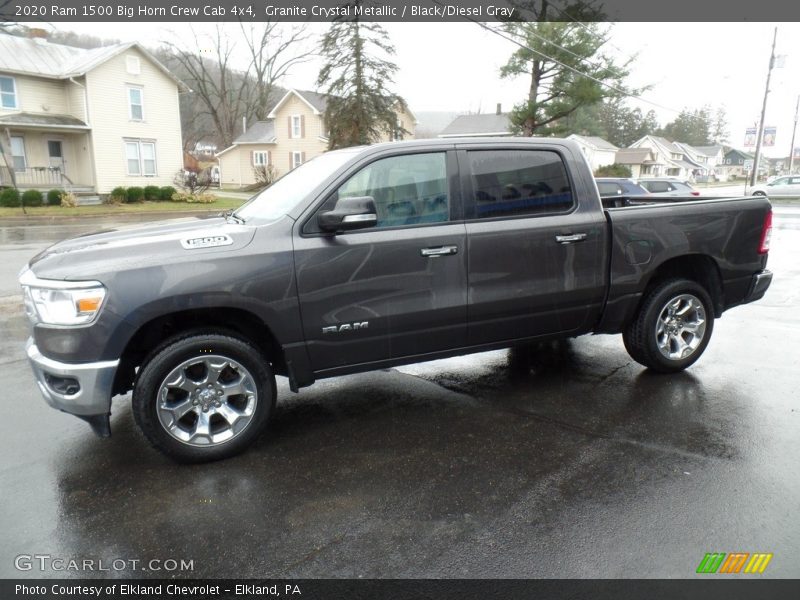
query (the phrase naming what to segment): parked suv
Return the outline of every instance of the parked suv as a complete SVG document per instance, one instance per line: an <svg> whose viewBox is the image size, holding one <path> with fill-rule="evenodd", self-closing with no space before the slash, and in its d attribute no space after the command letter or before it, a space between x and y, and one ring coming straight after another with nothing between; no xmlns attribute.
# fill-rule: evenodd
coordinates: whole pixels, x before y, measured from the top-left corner
<svg viewBox="0 0 800 600"><path fill-rule="evenodd" d="M233 213L207 219L185 219L112 230L60 242L35 256L21 275L25 307L33 329L26 350L42 395L51 406L86 419L99 435L109 435L112 397L132 392L133 415L145 436L158 449L183 462L219 459L242 451L262 432L276 401L275 375L285 376L294 392L323 378L511 346L533 340L573 337L590 333L622 333L625 348L636 361L655 371L670 373L687 368L704 353L717 319L726 309L762 298L773 276L766 268L771 226L771 206L766 198L705 199L668 206L657 201L604 211L588 164L574 141L530 138L466 139L387 143L326 153L291 171Z"/></svg>
<svg viewBox="0 0 800 600"><path fill-rule="evenodd" d="M685 197L688 196L699 196L700 192L694 188L690 182L676 178L649 178L645 179L639 179L638 183L652 194L659 196Z"/></svg>

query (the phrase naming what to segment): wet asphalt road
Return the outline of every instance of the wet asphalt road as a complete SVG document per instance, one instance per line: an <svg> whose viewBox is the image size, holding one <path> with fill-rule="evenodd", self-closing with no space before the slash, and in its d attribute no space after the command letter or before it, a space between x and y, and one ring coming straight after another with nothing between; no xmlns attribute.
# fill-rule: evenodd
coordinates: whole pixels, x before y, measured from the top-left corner
<svg viewBox="0 0 800 600"><path fill-rule="evenodd" d="M692 577L705 552L771 552L775 555L763 577L800 577L800 245L800 209L777 209L770 264L777 277L763 301L731 310L717 323L707 354L685 374L653 376L629 359L618 336L585 337L568 343L511 351L501 351L324 381L295 395L279 380L279 403L274 421L255 447L238 458L203 466L177 466L150 448L135 429L127 398L115 400L111 439L97 439L83 422L48 408L39 396L21 350L25 334L14 278L25 260L52 240L80 231L71 227L0 231L0 400L3 412L0 442L0 577L78 576L71 572L15 571L14 557L24 553L93 560L194 560L193 572L170 573L124 569L116 575L221 577Z"/></svg>

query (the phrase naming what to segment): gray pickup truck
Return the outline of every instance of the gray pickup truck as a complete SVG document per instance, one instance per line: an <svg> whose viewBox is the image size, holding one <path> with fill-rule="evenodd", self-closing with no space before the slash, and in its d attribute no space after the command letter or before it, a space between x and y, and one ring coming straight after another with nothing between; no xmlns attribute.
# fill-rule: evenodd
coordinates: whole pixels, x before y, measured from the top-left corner
<svg viewBox="0 0 800 600"><path fill-rule="evenodd" d="M151 444L179 461L207 461L242 452L264 429L276 400L275 374L287 377L293 391L328 377L516 345L528 341L596 333L622 333L625 346L634 360L658 372L677 372L697 361L709 342L715 320L728 308L762 298L772 279L766 267L772 212L767 198L701 199L683 203L648 202L604 210L590 169L576 144L558 139L515 138L412 141L327 152L292 171L232 213L205 219L184 219L101 232L57 243L32 259L19 277L33 333L26 349L38 384L49 405L87 420L97 434L108 435L112 397L132 392L133 416Z"/></svg>

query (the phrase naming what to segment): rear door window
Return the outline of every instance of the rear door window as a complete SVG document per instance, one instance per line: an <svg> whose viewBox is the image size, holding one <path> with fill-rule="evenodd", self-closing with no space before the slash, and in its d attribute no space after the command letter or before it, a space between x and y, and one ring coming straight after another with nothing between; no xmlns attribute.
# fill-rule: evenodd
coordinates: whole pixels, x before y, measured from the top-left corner
<svg viewBox="0 0 800 600"><path fill-rule="evenodd" d="M576 206L574 196L563 160L557 152L542 150L488 150L484 151L468 151L467 156L472 186L473 198L470 218L475 219L547 214L569 212Z"/></svg>

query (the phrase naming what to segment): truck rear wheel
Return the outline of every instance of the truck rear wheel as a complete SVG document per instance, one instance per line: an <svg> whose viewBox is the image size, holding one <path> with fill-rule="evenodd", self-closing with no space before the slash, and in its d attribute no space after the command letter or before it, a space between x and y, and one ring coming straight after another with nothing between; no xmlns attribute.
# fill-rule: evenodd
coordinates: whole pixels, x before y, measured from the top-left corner
<svg viewBox="0 0 800 600"><path fill-rule="evenodd" d="M181 462L206 462L230 457L241 452L251 444L264 428L275 404L276 391L274 375L268 362L259 351L243 339L226 334L206 334L194 332L168 340L145 360L137 375L133 393L133 410L136 421L146 438L159 450Z"/></svg>
<svg viewBox="0 0 800 600"><path fill-rule="evenodd" d="M635 318L623 332L623 341L630 356L639 363L655 371L666 373L684 370L700 358L708 344L713 330L714 320L714 311L711 299L705 288L696 282L685 279L671 279L658 284L644 299Z"/></svg>

